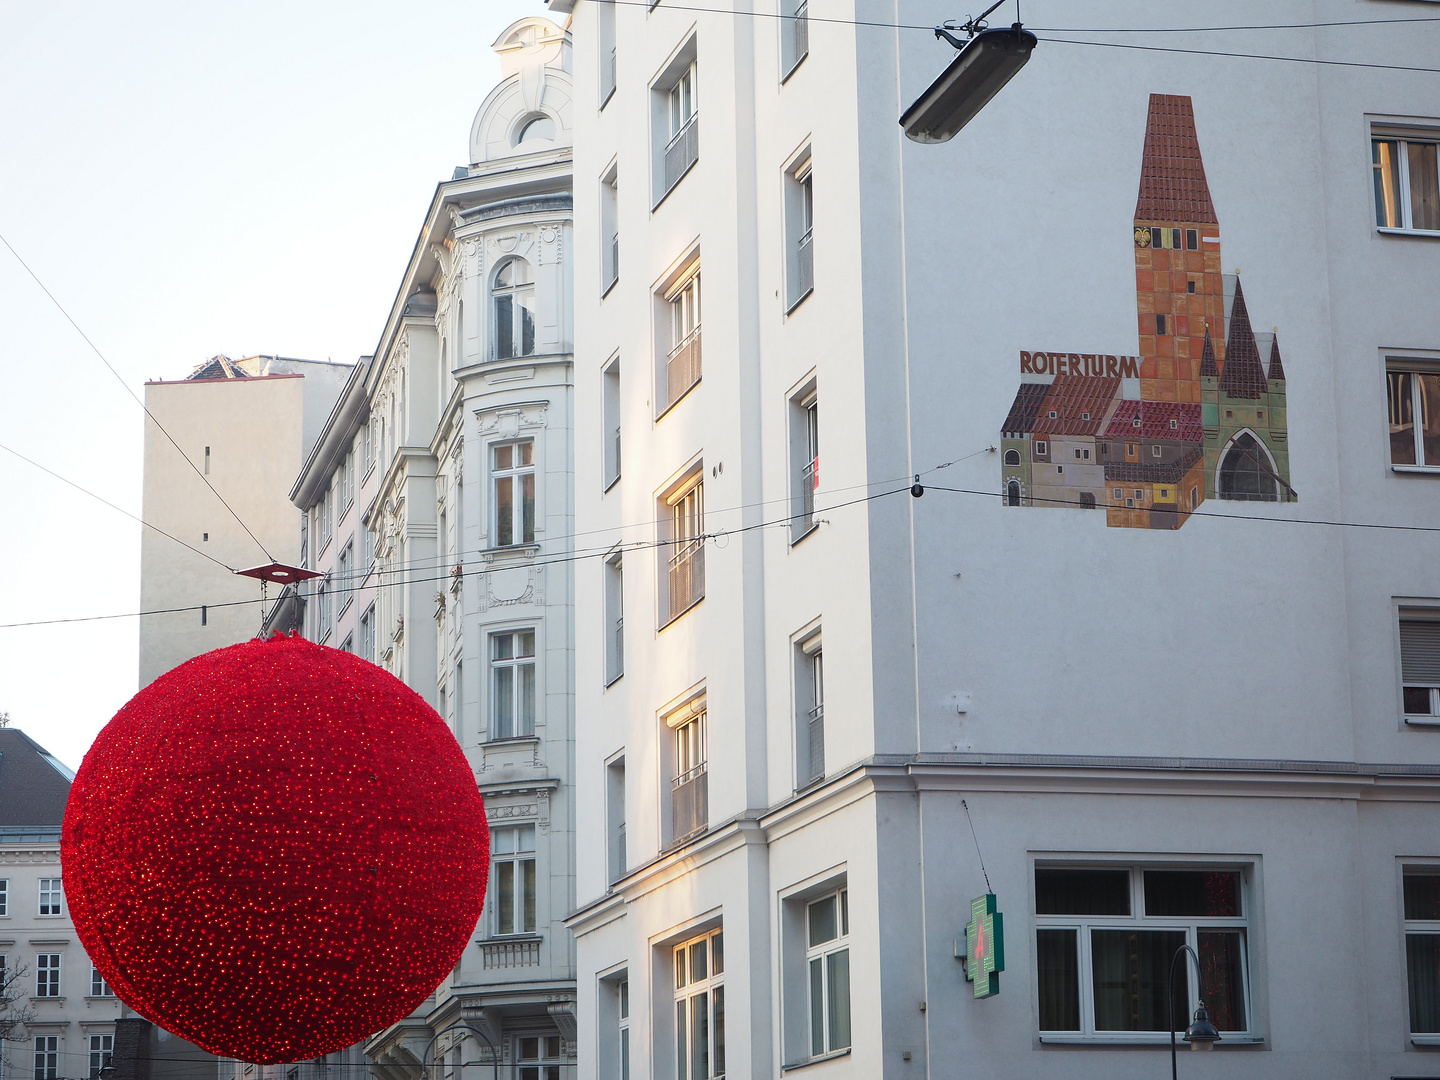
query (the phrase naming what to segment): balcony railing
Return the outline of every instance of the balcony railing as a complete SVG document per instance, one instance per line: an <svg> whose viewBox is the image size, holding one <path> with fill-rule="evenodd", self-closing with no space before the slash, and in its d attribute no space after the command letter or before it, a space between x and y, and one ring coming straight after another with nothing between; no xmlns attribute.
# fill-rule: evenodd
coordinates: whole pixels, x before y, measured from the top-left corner
<svg viewBox="0 0 1440 1080"><path fill-rule="evenodd" d="M823 703L810 710L808 721L808 775L805 782L810 783L823 778L825 770L824 763L825 757L824 716Z"/></svg>
<svg viewBox="0 0 1440 1080"><path fill-rule="evenodd" d="M607 685L620 677L624 670L624 651L623 616L616 619L611 635L610 649L608 657L606 681Z"/></svg>
<svg viewBox="0 0 1440 1080"><path fill-rule="evenodd" d="M799 512L792 523L792 540L797 540L814 526L815 494L818 472L818 458L808 460L800 471L797 481L799 489Z"/></svg>
<svg viewBox="0 0 1440 1080"><path fill-rule="evenodd" d="M789 67L792 71L808 54L808 0L802 0L797 6L793 18L793 51Z"/></svg>
<svg viewBox="0 0 1440 1080"><path fill-rule="evenodd" d="M609 257L609 264L607 268L607 278L604 288L606 292L618 281L619 267L619 238L618 232L612 235Z"/></svg>
<svg viewBox="0 0 1440 1080"><path fill-rule="evenodd" d="M701 335L698 326L688 336L669 353L667 365L667 395L666 408L672 405L700 379L702 370Z"/></svg>
<svg viewBox="0 0 1440 1080"><path fill-rule="evenodd" d="M617 880L625 875L627 867L626 838L626 824L622 821L617 827L612 844L610 878L612 882Z"/></svg>
<svg viewBox="0 0 1440 1080"><path fill-rule="evenodd" d="M670 140L665 149L664 162L664 193L668 193L698 160L698 114L692 114L688 121Z"/></svg>
<svg viewBox="0 0 1440 1080"><path fill-rule="evenodd" d="M602 81L601 96L602 105L606 102L617 86L617 75L616 48L612 47L609 53L605 79Z"/></svg>
<svg viewBox="0 0 1440 1080"><path fill-rule="evenodd" d="M797 302L813 290L814 284L813 252L812 245L812 231L808 229L798 240L797 261L797 275L795 299Z"/></svg>
<svg viewBox="0 0 1440 1080"><path fill-rule="evenodd" d="M508 968L534 966L540 964L540 938L536 936L517 940L496 940L480 942L484 969Z"/></svg>
<svg viewBox="0 0 1440 1080"><path fill-rule="evenodd" d="M672 620L704 597L704 550L703 541L696 539L678 541L677 550L670 560L668 581L669 601L669 613L666 622Z"/></svg>
<svg viewBox="0 0 1440 1080"><path fill-rule="evenodd" d="M702 831L708 827L708 777L706 765L702 763L672 780L672 843L677 843Z"/></svg>

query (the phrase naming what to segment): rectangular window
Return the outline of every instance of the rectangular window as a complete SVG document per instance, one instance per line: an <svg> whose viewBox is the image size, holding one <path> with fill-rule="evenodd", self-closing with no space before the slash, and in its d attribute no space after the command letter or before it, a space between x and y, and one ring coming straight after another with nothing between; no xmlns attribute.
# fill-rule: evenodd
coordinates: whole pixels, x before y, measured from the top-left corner
<svg viewBox="0 0 1440 1080"><path fill-rule="evenodd" d="M330 576L327 574L316 580L316 640L322 643L327 640L331 632L333 621L333 599Z"/></svg>
<svg viewBox="0 0 1440 1080"><path fill-rule="evenodd" d="M61 996L60 986L61 954L43 953L36 956L36 997L49 998Z"/></svg>
<svg viewBox="0 0 1440 1080"><path fill-rule="evenodd" d="M39 893L38 914L42 916L58 916L63 915L63 894L61 878L42 878L39 882Z"/></svg>
<svg viewBox="0 0 1440 1080"><path fill-rule="evenodd" d="M807 962L810 1014L810 1053L815 1057L849 1047L851 1042L848 940L848 890L843 889L807 904Z"/></svg>
<svg viewBox="0 0 1440 1080"><path fill-rule="evenodd" d="M808 54L808 0L782 0L780 27L782 58L782 83L795 70Z"/></svg>
<svg viewBox="0 0 1440 1080"><path fill-rule="evenodd" d="M1440 1034L1440 868L1406 869L1403 881L1403 900L1410 1029L1413 1034Z"/></svg>
<svg viewBox="0 0 1440 1080"><path fill-rule="evenodd" d="M618 280L619 268L618 205L618 169L613 164L601 179L600 197L601 252L602 256L602 296L606 295ZM602 5L602 11L612 5Z"/></svg>
<svg viewBox="0 0 1440 1080"><path fill-rule="evenodd" d="M58 1080L59 1074L58 1064L59 1050L59 1036L35 1036L34 1041L34 1080Z"/></svg>
<svg viewBox="0 0 1440 1080"><path fill-rule="evenodd" d="M536 716L535 630L527 629L490 634L492 705L491 739L533 736Z"/></svg>
<svg viewBox="0 0 1440 1080"><path fill-rule="evenodd" d="M610 685L624 675L624 624L623 555L617 552L604 563L605 645L605 685Z"/></svg>
<svg viewBox="0 0 1440 1080"><path fill-rule="evenodd" d="M819 484L818 459L818 399L813 381L809 386L791 399L790 469L792 514L790 536L792 545L815 528L815 494Z"/></svg>
<svg viewBox="0 0 1440 1080"><path fill-rule="evenodd" d="M8 889L9 883L8 879L0 879L0 916L8 916Z"/></svg>
<svg viewBox="0 0 1440 1080"><path fill-rule="evenodd" d="M1403 712L1408 723L1440 723L1440 608L1401 608L1399 626L1402 678Z"/></svg>
<svg viewBox="0 0 1440 1080"><path fill-rule="evenodd" d="M598 6L598 34L600 82L600 109L604 108L616 88L617 77L616 48L616 5L613 0L601 0Z"/></svg>
<svg viewBox="0 0 1440 1080"><path fill-rule="evenodd" d="M536 906L537 888L535 846L536 827L531 824L492 830L495 931L497 935L535 933L537 925Z"/></svg>
<svg viewBox="0 0 1440 1080"><path fill-rule="evenodd" d="M1440 469L1440 369L1412 370L1392 366L1387 369L1387 399L1389 418L1390 456L1392 465L1434 468Z"/></svg>
<svg viewBox="0 0 1440 1080"><path fill-rule="evenodd" d="M786 294L786 311L792 310L814 290L814 264L812 246L813 218L813 191L811 157L808 147L785 172L784 183Z"/></svg>
<svg viewBox="0 0 1440 1080"><path fill-rule="evenodd" d="M1037 939L1038 1009L1040 1032L1075 1033L1102 1038L1118 1038L1128 1033L1166 1032L1166 985L1171 963L1179 949L1188 945L1199 955L1200 983L1197 988L1193 961L1184 961L1184 982L1177 969L1171 1024L1178 1032L1187 1028L1191 1004L1203 997L1213 1023L1222 1033L1249 1031L1247 932L1243 872L1236 868L1039 867L1035 870Z"/></svg>
<svg viewBox="0 0 1440 1080"><path fill-rule="evenodd" d="M561 1038L557 1036L522 1036L514 1039L516 1070L516 1080L561 1080L566 1067Z"/></svg>
<svg viewBox="0 0 1440 1080"><path fill-rule="evenodd" d="M372 601L360 618L360 646L359 655L364 659L372 663L375 661L376 626L375 627L376 615L375 606Z"/></svg>
<svg viewBox="0 0 1440 1080"><path fill-rule="evenodd" d="M818 629L796 643L795 660L796 684L796 703L797 791L823 778L825 774L824 688L822 638Z"/></svg>
<svg viewBox="0 0 1440 1080"><path fill-rule="evenodd" d="M724 963L722 932L718 930L693 939L675 947L672 954L675 992L675 1058L677 1080L711 1080L725 1075Z"/></svg>
<svg viewBox="0 0 1440 1080"><path fill-rule="evenodd" d="M626 811L625 760L622 756L606 764L606 799L608 846L609 881L613 882L624 876L628 868L626 844Z"/></svg>
<svg viewBox="0 0 1440 1080"><path fill-rule="evenodd" d="M1440 232L1440 172L1437 168L1437 141L1387 137L1372 138L1372 167L1376 221L1377 227L1409 231Z"/></svg>
<svg viewBox="0 0 1440 1080"><path fill-rule="evenodd" d="M533 439L493 445L491 462L494 515L494 546L501 547L533 543L535 536L535 490L536 476Z"/></svg>
<svg viewBox="0 0 1440 1080"><path fill-rule="evenodd" d="M697 704L693 703L666 720L670 728L672 776L669 783L671 807L671 844L679 843L705 830L708 825L707 720L703 699Z"/></svg>
<svg viewBox="0 0 1440 1080"><path fill-rule="evenodd" d="M375 428L376 420L371 417L362 429L364 473L368 474L375 462L377 441Z"/></svg>
<svg viewBox="0 0 1440 1080"><path fill-rule="evenodd" d="M699 382L702 376L700 270L698 260L688 268L674 285L664 293L661 308L661 341L664 345L665 364L661 372L658 399L661 413L667 410Z"/></svg>
<svg viewBox="0 0 1440 1080"><path fill-rule="evenodd" d="M354 597L356 583L353 579L354 571L354 548L353 537L346 540L337 557L336 584L340 599L339 610L342 614L348 607Z"/></svg>
<svg viewBox="0 0 1440 1080"><path fill-rule="evenodd" d="M114 1034L90 1034L89 1039L89 1080L99 1080L103 1071L110 1069L113 1061L114 1041Z"/></svg>
<svg viewBox="0 0 1440 1080"><path fill-rule="evenodd" d="M89 997L110 997L114 996L111 989L98 968L92 964L92 972Z"/></svg>
<svg viewBox="0 0 1440 1080"><path fill-rule="evenodd" d="M659 114L656 130L662 137L657 164L657 204L670 192L698 161L698 129L697 67L693 59L696 44L692 41L682 52L676 64L672 65L654 88Z"/></svg>
<svg viewBox="0 0 1440 1080"><path fill-rule="evenodd" d="M621 444L622 446L620 360L617 356L602 371L602 433L604 441L602 448L602 489L607 490L620 480L622 463Z"/></svg>
<svg viewBox="0 0 1440 1080"><path fill-rule="evenodd" d="M630 1011L628 978L622 978L617 987L619 1023L619 1080L630 1080Z"/></svg>
<svg viewBox="0 0 1440 1080"><path fill-rule="evenodd" d="M338 519L343 519L352 506L354 498L354 489L351 462L351 455L347 453L343 458L337 471L335 481L337 500L339 506Z"/></svg>
<svg viewBox="0 0 1440 1080"><path fill-rule="evenodd" d="M661 552L667 556L661 560L662 568L660 625L665 626L704 598L704 512L703 485L697 472L693 483L680 489L664 500L661 509L662 543Z"/></svg>

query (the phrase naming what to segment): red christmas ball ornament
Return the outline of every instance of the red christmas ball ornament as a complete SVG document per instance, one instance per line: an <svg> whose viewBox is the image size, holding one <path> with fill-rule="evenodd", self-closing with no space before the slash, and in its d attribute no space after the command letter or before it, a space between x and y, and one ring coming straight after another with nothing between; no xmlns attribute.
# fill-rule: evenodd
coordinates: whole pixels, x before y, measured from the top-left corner
<svg viewBox="0 0 1440 1080"><path fill-rule="evenodd" d="M383 670L352 655L292 636L222 648L180 665L139 692L102 731L73 781L63 827L62 861L71 915L86 952L123 1001L147 1019L213 1053L263 1064L309 1059L355 1043L411 1013L455 966L481 914L488 872L488 828L475 778L447 725L417 694Z"/></svg>

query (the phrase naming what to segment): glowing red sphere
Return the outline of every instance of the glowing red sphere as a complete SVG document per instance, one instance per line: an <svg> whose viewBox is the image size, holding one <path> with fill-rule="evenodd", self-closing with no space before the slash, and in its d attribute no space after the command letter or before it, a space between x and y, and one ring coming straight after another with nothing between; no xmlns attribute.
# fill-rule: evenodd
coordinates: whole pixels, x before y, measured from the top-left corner
<svg viewBox="0 0 1440 1080"><path fill-rule="evenodd" d="M293 637L234 645L197 657L155 680L125 705L97 738L72 784L63 830L62 862L70 913L85 950L118 996L141 1016L215 1054L266 1064L307 1059L353 1044L407 1015L429 995L458 961L481 914L488 871L488 828L475 778L447 725L419 696L387 672L354 656Z"/></svg>

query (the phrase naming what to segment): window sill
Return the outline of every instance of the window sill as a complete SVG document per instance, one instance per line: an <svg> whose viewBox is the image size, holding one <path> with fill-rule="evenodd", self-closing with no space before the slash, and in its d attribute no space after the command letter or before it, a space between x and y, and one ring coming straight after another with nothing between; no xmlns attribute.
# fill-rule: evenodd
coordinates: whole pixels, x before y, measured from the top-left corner
<svg viewBox="0 0 1440 1080"><path fill-rule="evenodd" d="M108 994L106 995L86 995L84 1000L88 1002L95 1001L112 1001L116 1000L116 996L113 994Z"/></svg>
<svg viewBox="0 0 1440 1080"><path fill-rule="evenodd" d="M1412 465L1398 465L1392 464L1390 467L1392 472L1399 473L1407 473L1440 475L1440 466Z"/></svg>
<svg viewBox="0 0 1440 1080"><path fill-rule="evenodd" d="M782 87L800 67L808 57L808 47L806 52L799 56L789 67L782 76L780 80ZM799 1066L786 1066L786 1068L795 1067Z"/></svg>
<svg viewBox="0 0 1440 1080"><path fill-rule="evenodd" d="M1435 239L1440 239L1440 231L1396 228L1377 226L1375 231L1380 234Z"/></svg>
<svg viewBox="0 0 1440 1080"><path fill-rule="evenodd" d="M782 1071L786 1073L840 1058L850 1055L851 1051L850 1047L845 1048L810 1058L804 1061L782 1065Z"/></svg>
<svg viewBox="0 0 1440 1080"><path fill-rule="evenodd" d="M487 562L523 559L532 559L540 553L540 543L533 543L487 548L481 552L481 558Z"/></svg>
<svg viewBox="0 0 1440 1080"><path fill-rule="evenodd" d="M603 92L597 112L603 112L606 106L613 97L616 90L616 85L612 84Z"/></svg>
<svg viewBox="0 0 1440 1080"><path fill-rule="evenodd" d="M29 999L33 1002L37 1002L63 1004L66 1000L64 996L44 996L32 995Z"/></svg>
<svg viewBox="0 0 1440 1080"><path fill-rule="evenodd" d="M812 520L811 524L802 532L792 538L790 542L790 547L794 547L811 535L818 531L819 525L818 520Z"/></svg>
<svg viewBox="0 0 1440 1080"><path fill-rule="evenodd" d="M602 488L602 495L606 494L618 484L621 478L621 475L617 473L614 477L605 482Z"/></svg>
<svg viewBox="0 0 1440 1080"><path fill-rule="evenodd" d="M1440 1048L1440 1034L1412 1034L1410 1037L1411 1044L1420 1048Z"/></svg>
<svg viewBox="0 0 1440 1080"><path fill-rule="evenodd" d="M484 740L479 744L483 747L502 747L516 744L531 743L538 745L540 740L538 735L528 734L524 735L506 736Z"/></svg>
<svg viewBox="0 0 1440 1080"><path fill-rule="evenodd" d="M343 617L353 603L353 595L346 599L337 612L337 618Z"/></svg>
<svg viewBox="0 0 1440 1080"><path fill-rule="evenodd" d="M1041 1044L1073 1047L1116 1048L1170 1046L1169 1035L1162 1033L1127 1033L1122 1036L1090 1036L1079 1034L1059 1034L1038 1036ZM1216 1048L1264 1045L1264 1036L1235 1034L1224 1036L1215 1044ZM1181 1041L1179 1032L1176 1036L1177 1047Z"/></svg>
<svg viewBox="0 0 1440 1080"><path fill-rule="evenodd" d="M702 602L704 598L703 594L686 607L679 611L671 615L657 627L657 632L663 631L673 625Z"/></svg>
<svg viewBox="0 0 1440 1080"><path fill-rule="evenodd" d="M1419 727L1440 728L1440 716L1424 715L1404 715L1404 723L1409 726Z"/></svg>
<svg viewBox="0 0 1440 1080"><path fill-rule="evenodd" d="M696 158L692 161L670 187L662 193L652 206L651 213L656 213L670 195L682 184L685 178L698 164L698 153Z"/></svg>
<svg viewBox="0 0 1440 1080"><path fill-rule="evenodd" d="M544 936L537 932L519 932L511 934L496 933L487 938L480 940L479 944L529 942L541 942Z"/></svg>
<svg viewBox="0 0 1440 1080"><path fill-rule="evenodd" d="M604 683L604 688L608 689L624 677L624 671L616 674Z"/></svg>
<svg viewBox="0 0 1440 1080"><path fill-rule="evenodd" d="M600 295L603 301L614 288L618 282L618 274L609 280L604 286Z"/></svg>
<svg viewBox="0 0 1440 1080"><path fill-rule="evenodd" d="M655 416L655 422L657 423L678 405L688 397L703 379L703 375L684 389L675 399L664 406Z"/></svg>
<svg viewBox="0 0 1440 1080"><path fill-rule="evenodd" d="M785 313L787 317L795 312L802 303L814 293L814 286L812 285L804 291L801 295L791 302L787 308Z"/></svg>

